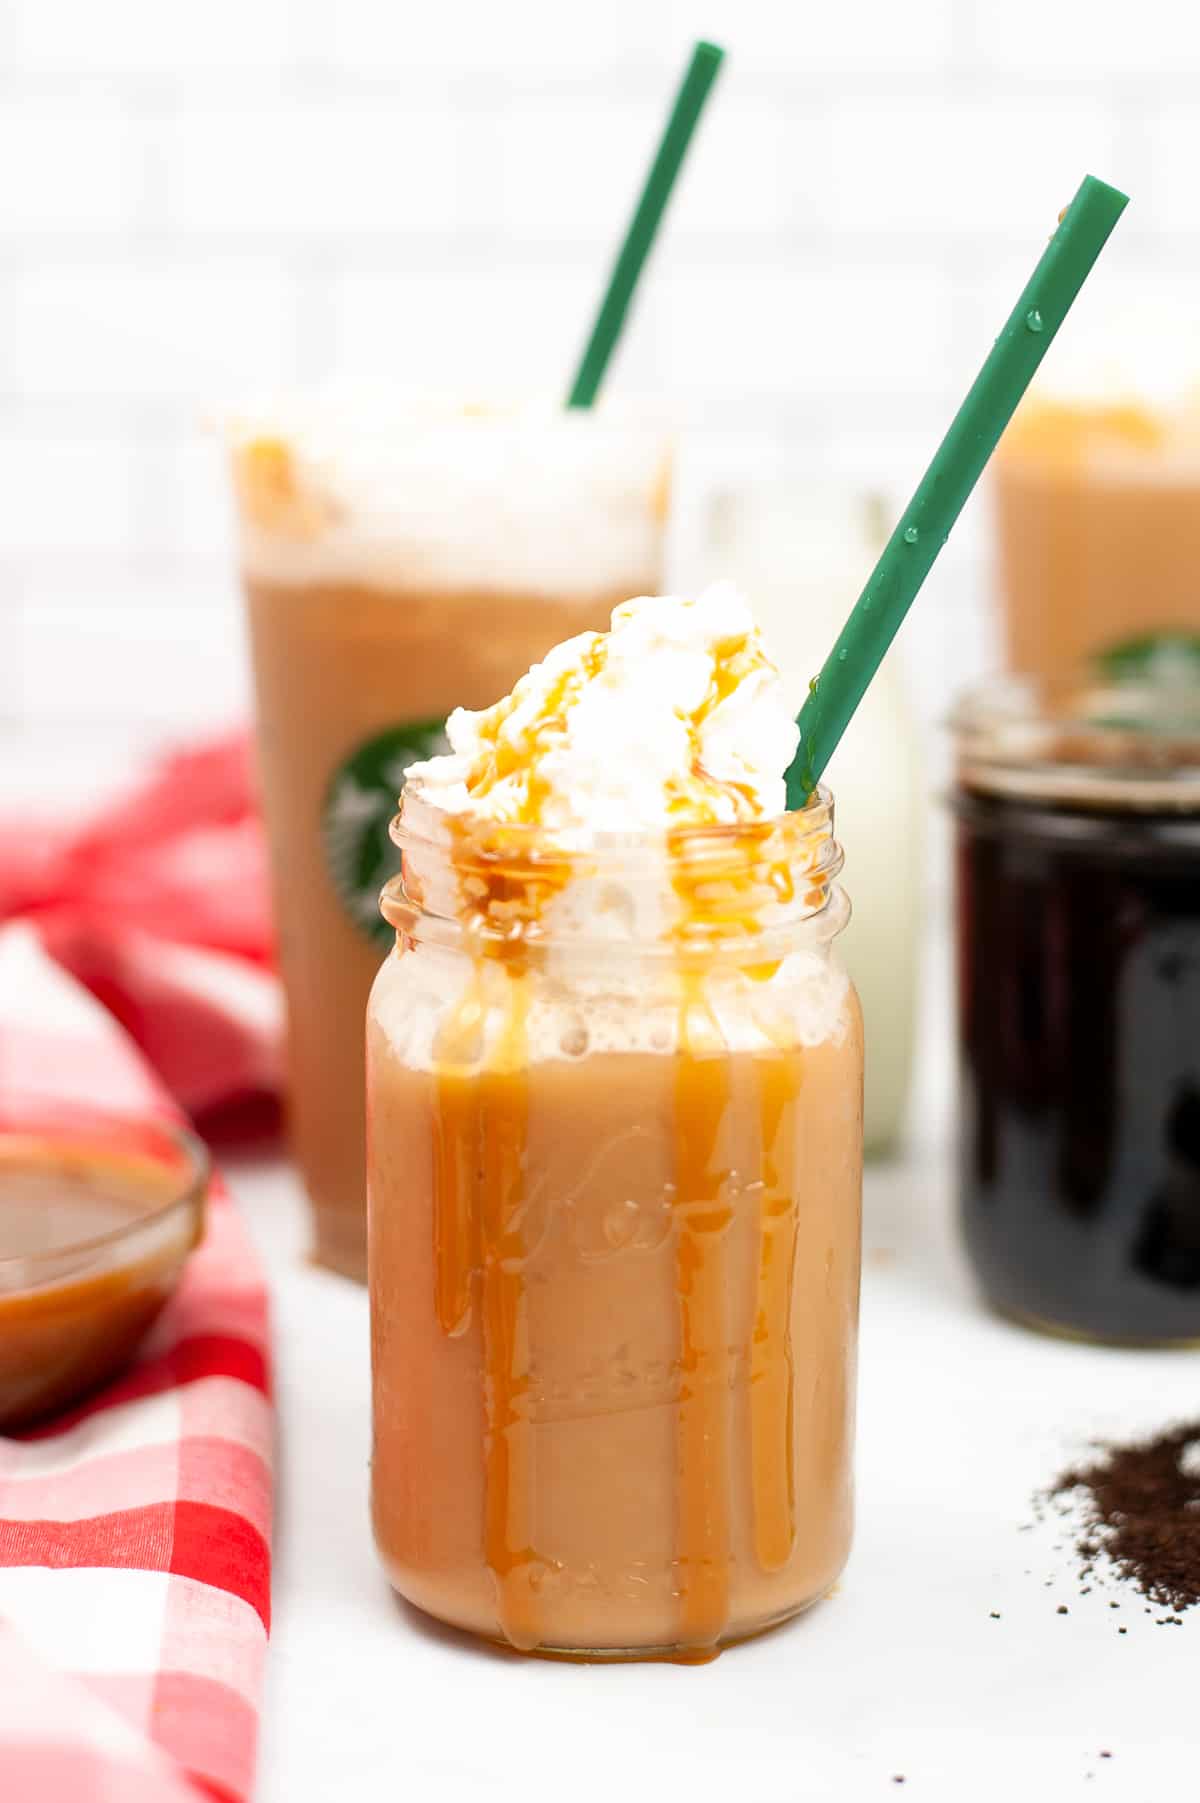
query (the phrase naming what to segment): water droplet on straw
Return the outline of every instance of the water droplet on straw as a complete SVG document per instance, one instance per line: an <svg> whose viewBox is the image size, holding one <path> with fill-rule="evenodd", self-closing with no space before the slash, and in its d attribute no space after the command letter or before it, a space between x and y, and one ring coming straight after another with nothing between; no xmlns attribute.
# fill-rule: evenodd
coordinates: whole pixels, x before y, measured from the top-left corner
<svg viewBox="0 0 1200 1803"><path fill-rule="evenodd" d="M847 648L843 647L838 651L838 661L843 662L847 659L848 653Z"/></svg>
<svg viewBox="0 0 1200 1803"><path fill-rule="evenodd" d="M905 543L910 545L917 544L919 537L919 530L915 525L911 525L905 529L903 536Z"/></svg>
<svg viewBox="0 0 1200 1803"><path fill-rule="evenodd" d="M1025 323L1027 330L1034 334L1040 334L1044 328L1044 323L1041 313L1036 307L1028 311L1025 317Z"/></svg>

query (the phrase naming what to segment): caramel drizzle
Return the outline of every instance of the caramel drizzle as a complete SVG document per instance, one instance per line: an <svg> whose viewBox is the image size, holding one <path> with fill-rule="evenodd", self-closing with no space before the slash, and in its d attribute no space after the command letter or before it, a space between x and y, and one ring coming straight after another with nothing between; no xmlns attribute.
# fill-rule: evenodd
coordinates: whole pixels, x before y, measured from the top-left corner
<svg viewBox="0 0 1200 1803"><path fill-rule="evenodd" d="M791 1317L798 1226L793 1147L789 1111L800 1087L790 1062L783 1057L760 1062L760 1107L762 1176L758 1267L750 1368L752 1487L756 1556L761 1570L774 1572L786 1565L794 1550L796 1537L794 1478L794 1364Z"/></svg>
<svg viewBox="0 0 1200 1803"><path fill-rule="evenodd" d="M471 1280L480 1255L475 1188L481 1153L479 1141L481 1122L478 1097L468 1075L463 1072L465 1049L460 1042L468 1035L479 1032L483 1013L478 981L458 1006L448 1026L443 1055L438 1057L437 1097L434 1112L433 1182L434 1216L435 1297L438 1324L447 1336L460 1337L469 1327L471 1311Z"/></svg>
<svg viewBox="0 0 1200 1803"><path fill-rule="evenodd" d="M530 932L550 896L566 882L570 866L565 857L532 862L497 839L478 838L465 820L456 824L454 857L464 881L463 919L474 942L475 975L437 1042L434 1135L434 1252L437 1319L447 1335L462 1335L470 1325L477 1272L482 1370L484 1493L484 1560L495 1581L500 1632L517 1649L532 1650L545 1638L536 1586L534 1442L523 1221L529 1105ZM491 986L503 983L505 1016L494 1045L486 1043Z"/></svg>
<svg viewBox="0 0 1200 1803"><path fill-rule="evenodd" d="M728 1621L730 1556L729 1396L726 1369L725 1234L734 1213L716 1160L718 1135L729 1101L728 1065L723 1055L697 1056L691 1048L689 999L685 989L675 1089L675 1233L680 1345L679 1349L677 1565L679 1576L679 1643L685 1649L715 1648Z"/></svg>
<svg viewBox="0 0 1200 1803"><path fill-rule="evenodd" d="M729 779L719 779L705 768L702 756L702 730L714 711L734 693L743 680L754 670L762 667L766 660L750 634L740 634L714 644L712 672L707 693L687 722L690 741L689 772L668 797L669 815L691 828L716 824L727 817L731 807L734 820L751 821L757 816L757 800L751 786Z"/></svg>
<svg viewBox="0 0 1200 1803"><path fill-rule="evenodd" d="M298 471L294 451L286 441L278 437L260 436L233 450L233 473L240 503L246 518L262 530L305 541L317 538L336 518L337 508L329 497L321 495L310 485L306 487Z"/></svg>
<svg viewBox="0 0 1200 1803"><path fill-rule="evenodd" d="M529 1651L543 1638L534 1594L533 1447L522 1215L528 1118L528 976L523 968L506 969L508 1013L499 1039L482 1070L466 1056L484 1020L483 971L480 967L440 1042L434 1127L434 1245L437 1318L446 1335L462 1335L470 1325L475 1274L479 1273L484 1445L484 1557L496 1583L501 1631L513 1646Z"/></svg>
<svg viewBox="0 0 1200 1803"><path fill-rule="evenodd" d="M502 784L509 783L511 804L507 817L521 825L540 824L550 788L541 768L544 757L567 733L567 717L588 683L601 674L607 658L607 640L602 634L590 633L577 663L562 670L540 704L539 711L516 732L505 734L505 728L523 700L524 677L511 694L485 712L480 722L481 750L465 780L473 802L479 803Z"/></svg>

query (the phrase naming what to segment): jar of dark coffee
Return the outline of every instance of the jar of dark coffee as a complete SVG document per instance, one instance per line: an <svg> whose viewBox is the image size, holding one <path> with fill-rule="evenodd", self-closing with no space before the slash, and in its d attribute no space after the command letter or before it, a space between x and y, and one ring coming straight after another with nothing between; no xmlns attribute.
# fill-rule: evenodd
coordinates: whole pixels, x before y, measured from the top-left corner
<svg viewBox="0 0 1200 1803"><path fill-rule="evenodd" d="M998 1309L1050 1330L1120 1344L1200 1343L1200 677L1170 660L1137 675L998 681L967 696L955 714L959 1043L961 1074L961 1208L968 1252L985 1296Z"/></svg>

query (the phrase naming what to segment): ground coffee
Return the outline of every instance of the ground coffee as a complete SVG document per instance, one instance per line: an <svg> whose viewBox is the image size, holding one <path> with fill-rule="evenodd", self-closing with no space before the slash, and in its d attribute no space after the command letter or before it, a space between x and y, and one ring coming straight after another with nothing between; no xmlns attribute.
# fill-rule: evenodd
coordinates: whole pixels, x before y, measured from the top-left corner
<svg viewBox="0 0 1200 1803"><path fill-rule="evenodd" d="M1084 1511L1076 1550L1085 1562L1085 1575L1093 1560L1105 1554L1122 1578L1132 1581L1151 1602L1178 1612L1200 1601L1200 1421L1168 1429L1152 1439L1128 1444L1102 1446L1096 1462L1063 1472L1050 1494L1063 1499L1069 1495Z"/></svg>

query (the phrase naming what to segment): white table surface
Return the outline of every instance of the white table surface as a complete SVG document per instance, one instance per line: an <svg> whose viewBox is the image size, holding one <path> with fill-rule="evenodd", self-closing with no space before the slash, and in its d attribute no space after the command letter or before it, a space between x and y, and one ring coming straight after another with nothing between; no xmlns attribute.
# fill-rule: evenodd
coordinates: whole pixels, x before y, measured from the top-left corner
<svg viewBox="0 0 1200 1803"><path fill-rule="evenodd" d="M367 1305L359 1289L302 1263L304 1228L295 1181L278 1163L230 1172L274 1277L280 1410L280 1471L274 1603L261 1769L260 1803L367 1803L404 1797L430 1802L685 1797L688 1803L848 1803L895 1796L949 1803L1082 1796L1139 1803L1195 1790L1200 1614L1165 1627L1128 1588L1096 1582L1084 1597L1066 1535L1034 1520L1030 1501L1092 1436L1147 1429L1200 1410L1200 1365L1192 1355L1100 1350L1037 1337L989 1316L977 1305L954 1238L948 1146L949 1083L942 982L934 982L914 1117L926 1124L901 1162L868 1170L860 1391L858 1532L850 1564L835 1594L804 1618L705 1667L588 1667L522 1660L480 1647L395 1602L374 1560L366 1514L368 1439Z"/></svg>

